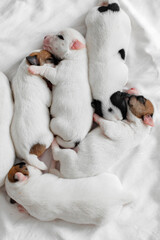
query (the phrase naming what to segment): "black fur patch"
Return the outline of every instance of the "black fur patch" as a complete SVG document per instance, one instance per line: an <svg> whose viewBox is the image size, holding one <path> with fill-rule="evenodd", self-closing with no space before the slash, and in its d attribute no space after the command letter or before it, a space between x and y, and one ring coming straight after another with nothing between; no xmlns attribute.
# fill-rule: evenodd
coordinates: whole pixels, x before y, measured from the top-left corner
<svg viewBox="0 0 160 240"><path fill-rule="evenodd" d="M75 147L77 147L79 145L80 141L76 141L75 143Z"/></svg>
<svg viewBox="0 0 160 240"><path fill-rule="evenodd" d="M14 199L10 198L10 202L11 204L15 204L16 202Z"/></svg>
<svg viewBox="0 0 160 240"><path fill-rule="evenodd" d="M25 165L27 164L25 162L21 162L14 165L15 166L19 165L20 169L21 168Z"/></svg>
<svg viewBox="0 0 160 240"><path fill-rule="evenodd" d="M137 100L141 103L145 105L146 99L142 96L136 96Z"/></svg>
<svg viewBox="0 0 160 240"><path fill-rule="evenodd" d="M106 12L106 11L110 10L114 12L116 12L120 11L120 8L118 4L116 3L111 3L113 4L109 4L108 6L102 6L98 8L98 11L102 13L102 12Z"/></svg>
<svg viewBox="0 0 160 240"><path fill-rule="evenodd" d="M95 109L95 113L99 115L101 117L103 117L102 106L102 105L101 101L97 100L94 99L91 104L91 106Z"/></svg>
<svg viewBox="0 0 160 240"><path fill-rule="evenodd" d="M125 51L126 50L122 49L118 51L122 59L125 60Z"/></svg>
<svg viewBox="0 0 160 240"><path fill-rule="evenodd" d="M52 54L53 59L53 63L54 65L58 65L60 62L61 61L63 60L59 58Z"/></svg>
<svg viewBox="0 0 160 240"><path fill-rule="evenodd" d="M123 119L126 119L127 112L127 108L126 97L130 97L131 96L127 93L122 92L118 91L114 93L110 98L111 101L113 105L117 107L121 112Z"/></svg>
<svg viewBox="0 0 160 240"><path fill-rule="evenodd" d="M40 64L36 55L32 56L27 56L26 59L30 65L34 65L39 66Z"/></svg>

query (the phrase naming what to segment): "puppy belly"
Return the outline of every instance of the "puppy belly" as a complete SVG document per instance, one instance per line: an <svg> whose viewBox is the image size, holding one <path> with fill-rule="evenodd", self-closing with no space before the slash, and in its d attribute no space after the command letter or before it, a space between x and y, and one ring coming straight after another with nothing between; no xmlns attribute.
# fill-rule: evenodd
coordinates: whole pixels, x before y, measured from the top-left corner
<svg viewBox="0 0 160 240"><path fill-rule="evenodd" d="M34 145L33 145L30 150L30 154L33 154L37 156L38 157L40 157L44 152L46 150L46 146L38 143Z"/></svg>

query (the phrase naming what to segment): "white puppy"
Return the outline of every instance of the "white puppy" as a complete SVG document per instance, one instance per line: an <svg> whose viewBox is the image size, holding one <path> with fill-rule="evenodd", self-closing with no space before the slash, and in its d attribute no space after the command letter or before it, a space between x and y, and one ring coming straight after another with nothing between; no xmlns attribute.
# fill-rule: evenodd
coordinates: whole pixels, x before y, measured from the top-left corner
<svg viewBox="0 0 160 240"><path fill-rule="evenodd" d="M53 135L49 128L49 123L50 119L49 112L49 108L51 104L51 92L48 87L44 79L39 76L35 76L31 75L28 71L28 66L31 64L36 64L40 65L47 64L51 64L52 60L53 60L51 55L48 51L41 50L32 53L32 54L22 61L15 76L12 81L12 88L15 102L13 119L11 127L11 132L15 147L17 156L22 159L26 160L30 164L40 169L44 170L47 168L45 164L38 159L43 153L51 144L53 140Z"/></svg>
<svg viewBox="0 0 160 240"><path fill-rule="evenodd" d="M114 0L103 1L103 2L100 6L96 6L88 12L86 19L86 24L87 28L86 39L88 52L89 62L89 80L93 96L93 106L95 109L95 113L109 120L115 120L109 111L110 107L110 98L113 93L117 91L121 91L127 83L128 79L128 69L125 63L129 43L131 28L130 20L126 13L120 8L118 1ZM120 113L116 116L119 120L123 119Z"/></svg>
<svg viewBox="0 0 160 240"><path fill-rule="evenodd" d="M54 85L53 92L53 96L51 110L52 119L51 124L51 129L54 135L58 135L57 140L62 147L69 148L75 147L87 134L91 127L93 111L91 105L91 95L90 88L88 80L88 70L87 55L84 37L80 33L73 29L67 29L60 32L56 35L50 36L46 36L44 40L44 49L49 51L62 60L57 66L56 68L51 68L44 66L39 67L35 66L30 66L29 71L33 74L39 74L45 77Z"/></svg>
<svg viewBox="0 0 160 240"><path fill-rule="evenodd" d="M27 166L22 167L21 164L18 171L18 167L11 169L5 183L6 190L9 196L24 207L31 216L43 221L51 221L57 219L59 219L78 224L95 224L97 225L107 223L117 217L123 205L132 201L132 197L130 193L126 192L123 188L118 178L112 174L104 174L94 177L79 179L63 179L51 174L42 174L41 171L31 166ZM29 172L27 174L27 167Z"/></svg>
<svg viewBox="0 0 160 240"><path fill-rule="evenodd" d="M14 149L13 144L11 139L10 128L13 112L13 104L10 86L7 78L1 71L0 74L0 143L1 141L0 148L0 187L4 184L4 180L9 170L13 165L15 157Z"/></svg>
<svg viewBox="0 0 160 240"><path fill-rule="evenodd" d="M99 174L108 170L113 166L116 161L120 161L128 152L141 142L142 142L149 132L151 127L149 126L153 126L153 118L152 120L154 109L152 103L148 100L141 96L136 96L118 92L119 93L115 93L117 99L114 101L115 105L117 100L117 107L120 107L120 104L126 107L127 111L127 120L121 121L109 121L99 117L95 113L94 120L100 125L96 129L92 130L87 136L79 145L77 148L77 152L71 149L60 149L54 140L52 144L52 148L54 160L60 161L60 172L64 178L77 178L91 176Z"/></svg>

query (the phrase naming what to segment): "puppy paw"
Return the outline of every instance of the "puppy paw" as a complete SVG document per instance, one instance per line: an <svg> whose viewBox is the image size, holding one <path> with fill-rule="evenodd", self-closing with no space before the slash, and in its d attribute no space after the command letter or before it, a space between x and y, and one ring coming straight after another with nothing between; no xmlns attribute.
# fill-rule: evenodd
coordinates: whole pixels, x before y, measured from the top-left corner
<svg viewBox="0 0 160 240"><path fill-rule="evenodd" d="M55 148L59 148L59 146L56 141L56 139L54 139L51 145L52 149Z"/></svg>
<svg viewBox="0 0 160 240"><path fill-rule="evenodd" d="M57 154L58 154L60 149L58 144L57 143L55 139L54 140L51 145L52 153L53 157L55 161L58 161Z"/></svg>
<svg viewBox="0 0 160 240"><path fill-rule="evenodd" d="M94 113L93 116L94 123L95 121L98 125L100 122L101 117L98 115Z"/></svg>
<svg viewBox="0 0 160 240"><path fill-rule="evenodd" d="M19 203L17 207L19 212L23 213L28 214L27 210L21 205Z"/></svg>
<svg viewBox="0 0 160 240"><path fill-rule="evenodd" d="M30 74L37 75L40 73L39 68L40 67L34 66L29 66L28 69L28 71Z"/></svg>

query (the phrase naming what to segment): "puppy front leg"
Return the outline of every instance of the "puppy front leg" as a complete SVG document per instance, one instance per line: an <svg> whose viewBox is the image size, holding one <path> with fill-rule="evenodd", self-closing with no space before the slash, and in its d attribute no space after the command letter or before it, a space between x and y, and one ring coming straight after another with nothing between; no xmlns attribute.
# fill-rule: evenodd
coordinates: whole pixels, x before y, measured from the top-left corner
<svg viewBox="0 0 160 240"><path fill-rule="evenodd" d="M56 68L43 66L37 66L31 65L31 67L30 65L28 69L29 73L30 73L34 75L40 75L40 76L44 77L54 85L56 85Z"/></svg>
<svg viewBox="0 0 160 240"><path fill-rule="evenodd" d="M117 122L107 120L100 117L96 114L94 114L93 117L94 121L98 124L102 131L105 136L113 140L117 140L123 136L123 132L125 127L124 123L121 121L115 121Z"/></svg>

